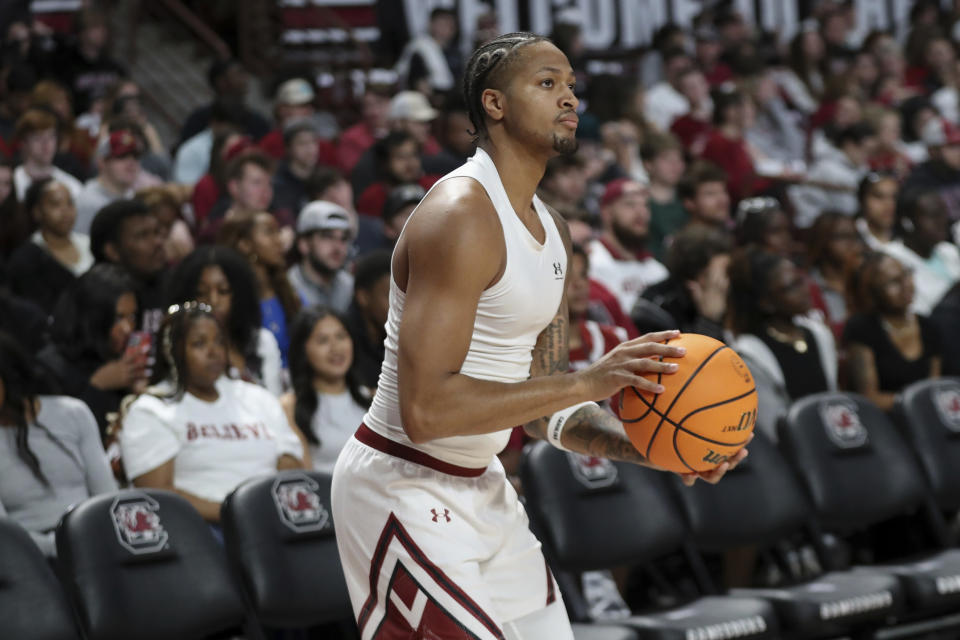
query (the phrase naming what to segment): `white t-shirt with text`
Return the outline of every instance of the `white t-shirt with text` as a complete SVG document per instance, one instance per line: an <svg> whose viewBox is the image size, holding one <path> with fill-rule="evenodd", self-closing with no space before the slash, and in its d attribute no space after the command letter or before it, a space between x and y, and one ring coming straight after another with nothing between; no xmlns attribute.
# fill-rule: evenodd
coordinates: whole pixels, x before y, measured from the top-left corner
<svg viewBox="0 0 960 640"><path fill-rule="evenodd" d="M249 478L276 472L277 461L285 453L301 459L303 455L301 442L291 429L278 399L264 388L243 381L221 378L216 385L220 397L215 402L206 402L186 392L179 401L143 394L133 403L124 419L120 437L121 452L127 475L132 479L155 469L170 460L174 460L174 487L210 501L220 502L239 484Z"/></svg>

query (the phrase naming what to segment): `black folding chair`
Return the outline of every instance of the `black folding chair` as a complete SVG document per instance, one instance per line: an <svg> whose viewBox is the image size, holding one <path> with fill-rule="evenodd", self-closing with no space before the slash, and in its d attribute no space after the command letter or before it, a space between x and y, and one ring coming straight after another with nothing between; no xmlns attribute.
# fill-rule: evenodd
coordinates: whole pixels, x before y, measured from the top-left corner
<svg viewBox="0 0 960 640"><path fill-rule="evenodd" d="M779 425L781 447L802 479L819 521L826 531L845 536L896 516L911 514L934 525L934 529L942 529L926 486L923 473L913 454L886 414L861 395L849 393L821 393L796 401ZM857 569L894 575L899 579L906 595L908 619L929 617L956 610L960 603L960 550L943 550Z"/></svg>
<svg viewBox="0 0 960 640"><path fill-rule="evenodd" d="M77 612L85 635L89 640L159 640L204 638L213 634L242 627L246 615L240 591L232 579L223 550L211 532L210 527L186 500L173 492L158 490L127 490L93 497L73 508L62 519L55 533L62 580Z"/></svg>
<svg viewBox="0 0 960 640"><path fill-rule="evenodd" d="M0 519L0 638L29 638L33 640L68 640L80 637L67 600L47 560L25 530L8 516Z"/></svg>
<svg viewBox="0 0 960 640"><path fill-rule="evenodd" d="M748 546L764 550L803 531L802 539L809 540L815 547L820 546L817 531L811 526L812 510L796 477L774 444L763 433L756 433L750 445L750 456L735 469L727 473L718 485L698 483L693 487L683 487L677 480L675 493L687 516L694 542L699 549L712 552ZM789 637L814 638L838 635L882 626L902 609L903 595L898 580L888 575L833 570L811 579L797 580L771 588L732 589L731 594L763 598L772 602Z"/></svg>
<svg viewBox="0 0 960 640"><path fill-rule="evenodd" d="M548 558L558 570L576 572L642 564L683 549L687 534L683 517L665 485L665 474L629 464L612 462L563 452L544 442L536 442L525 449L521 469L529 516L535 523ZM633 628L641 638L661 639L727 637L750 638L779 638L779 624L772 605L759 598L720 595L700 597L681 607L632 616L617 623Z"/></svg>
<svg viewBox="0 0 960 640"><path fill-rule="evenodd" d="M330 504L330 474L297 470L248 481L234 489L222 506L222 522L227 553L240 578L247 598L258 621L268 627L280 629L302 629L330 623L340 628L340 637L356 636L356 627L336 544Z"/></svg>

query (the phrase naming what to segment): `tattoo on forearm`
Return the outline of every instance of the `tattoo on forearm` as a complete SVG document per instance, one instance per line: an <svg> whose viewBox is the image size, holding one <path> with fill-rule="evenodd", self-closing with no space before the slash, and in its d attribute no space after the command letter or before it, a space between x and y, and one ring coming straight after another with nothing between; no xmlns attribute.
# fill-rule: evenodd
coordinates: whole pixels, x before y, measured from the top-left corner
<svg viewBox="0 0 960 640"><path fill-rule="evenodd" d="M567 421L562 433L562 443L567 449L588 455L640 464L649 464L648 460L633 446L623 429L622 425L616 417L598 405L588 405L574 413Z"/></svg>
<svg viewBox="0 0 960 640"><path fill-rule="evenodd" d="M646 465L647 461L631 444L618 419L610 413L597 405L589 405L582 408L569 417L564 428L562 439L563 445L570 450L588 455ZM568 323L566 301L549 326L541 332L534 350L531 371L531 377L563 374L569 371ZM545 440L549 415L525 424L525 431L533 437Z"/></svg>
<svg viewBox="0 0 960 640"><path fill-rule="evenodd" d="M568 329L568 323L565 313L559 313L540 335L534 351L534 376L554 375L567 372L569 368Z"/></svg>

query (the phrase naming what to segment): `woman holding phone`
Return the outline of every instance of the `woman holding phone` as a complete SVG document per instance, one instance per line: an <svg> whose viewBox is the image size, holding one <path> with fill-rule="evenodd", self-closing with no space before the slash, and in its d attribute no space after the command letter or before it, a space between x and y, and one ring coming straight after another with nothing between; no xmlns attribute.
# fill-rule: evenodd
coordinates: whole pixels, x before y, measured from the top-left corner
<svg viewBox="0 0 960 640"><path fill-rule="evenodd" d="M57 378L63 392L86 402L96 418L102 435L108 423L108 414L117 411L124 395L141 392L147 384L151 344L149 334L135 331L138 310L135 283L120 266L99 263L78 279L73 287L64 292L56 307L52 329L52 343L37 355Z"/></svg>

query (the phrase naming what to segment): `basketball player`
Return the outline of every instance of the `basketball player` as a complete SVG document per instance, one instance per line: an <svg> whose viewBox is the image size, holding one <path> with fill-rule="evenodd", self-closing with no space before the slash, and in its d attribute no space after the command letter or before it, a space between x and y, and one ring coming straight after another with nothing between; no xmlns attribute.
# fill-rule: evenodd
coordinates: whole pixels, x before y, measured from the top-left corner
<svg viewBox="0 0 960 640"><path fill-rule="evenodd" d="M639 374L674 371L676 366L649 356L683 356L681 349L661 343L678 332L655 333L622 344L583 371L568 373L566 280L571 246L565 223L534 195L550 156L575 152L577 120L573 70L564 54L545 38L521 33L501 36L480 47L468 62L463 89L480 148L465 165L442 178L411 215L393 253L385 357L375 398L364 422L340 454L335 470L332 497L338 545L361 638L484 639L573 639L563 603L522 508L496 456L508 441L511 426L525 423L527 431L563 449L647 465L628 440L620 423L594 403L629 385L659 393L663 389ZM714 482L746 455L745 451L702 478Z"/></svg>

